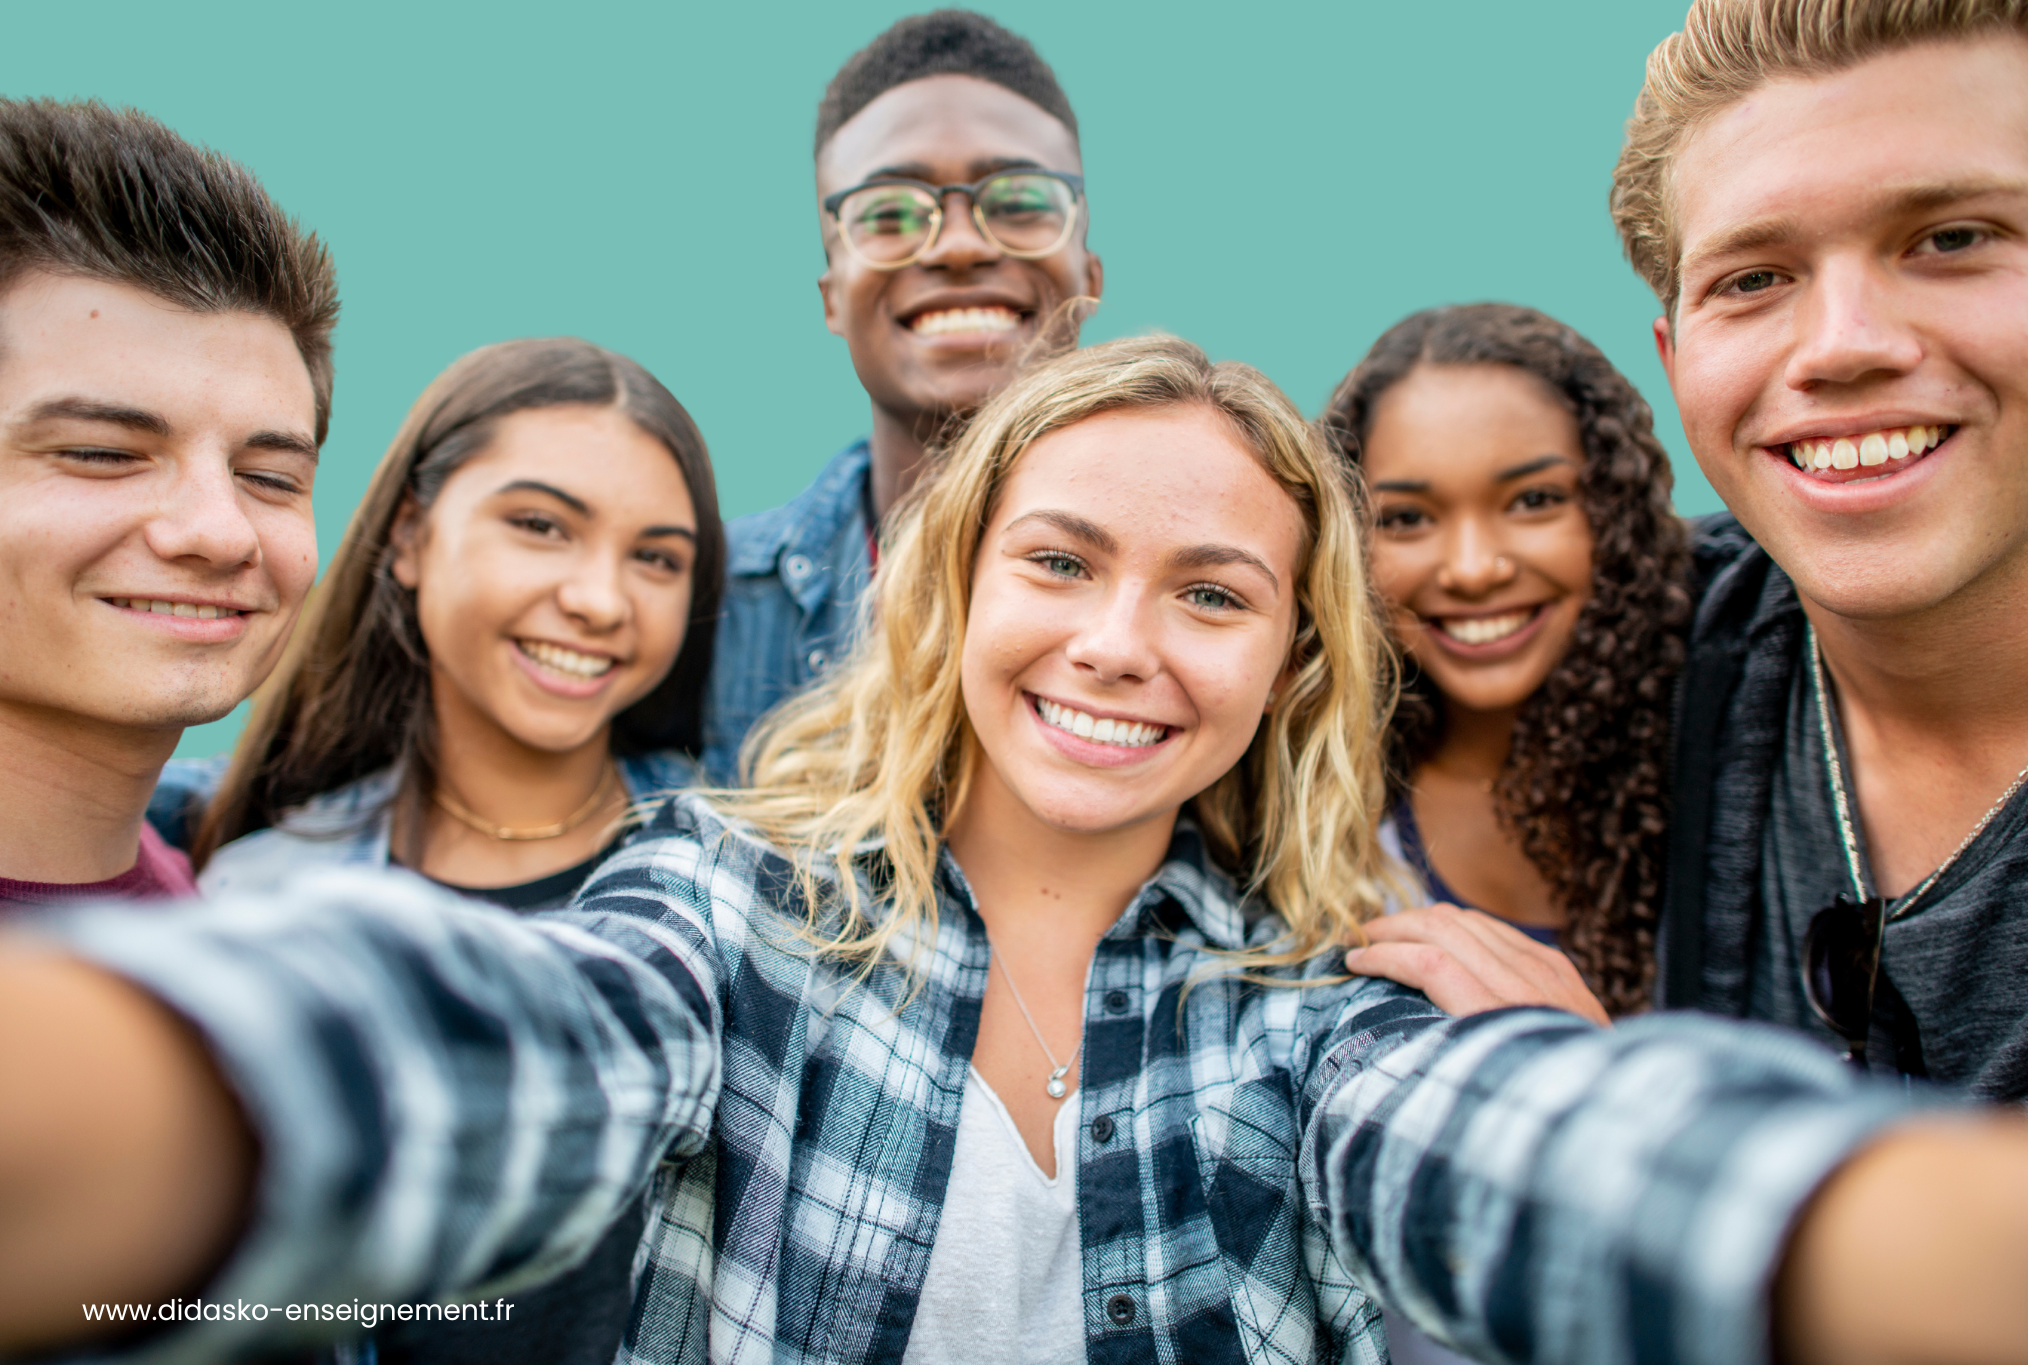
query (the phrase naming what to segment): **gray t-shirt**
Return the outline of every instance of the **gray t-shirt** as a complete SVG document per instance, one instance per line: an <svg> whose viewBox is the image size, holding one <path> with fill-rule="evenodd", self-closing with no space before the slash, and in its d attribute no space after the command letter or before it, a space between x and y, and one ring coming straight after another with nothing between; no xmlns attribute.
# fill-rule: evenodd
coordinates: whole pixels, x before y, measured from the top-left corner
<svg viewBox="0 0 2028 1365"><path fill-rule="evenodd" d="M1924 1062L1932 1079L1999 1100L2028 1099L2028 789L2019 792L1948 869L1905 913L1895 901L1886 934L1881 967L1907 1002L1917 1022ZM1813 670L1806 665L1794 669L1781 756L1772 779L1760 864L1762 914L1752 950L1749 1016L1804 1031L1841 1051L1843 1045L1810 1009L1802 984L1803 940L1812 918L1841 894L1853 895L1838 829L1817 718ZM1867 1056L1874 1069L1892 1072L1894 1051L1877 1008ZM1870 895L1873 881L1862 834L1855 830ZM1835 741L1844 746L1835 708L1831 711Z"/></svg>

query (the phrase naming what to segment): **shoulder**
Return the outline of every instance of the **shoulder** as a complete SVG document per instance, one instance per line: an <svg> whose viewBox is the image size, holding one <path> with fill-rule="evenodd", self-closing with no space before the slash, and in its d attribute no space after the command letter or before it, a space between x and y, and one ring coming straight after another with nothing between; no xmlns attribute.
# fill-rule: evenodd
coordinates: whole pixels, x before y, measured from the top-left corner
<svg viewBox="0 0 2028 1365"><path fill-rule="evenodd" d="M697 759L679 750L664 749L620 757L616 765L632 799L643 800L671 794L699 784L702 774Z"/></svg>
<svg viewBox="0 0 2028 1365"><path fill-rule="evenodd" d="M1778 565L1729 512L1699 518L1692 524L1693 592L1697 604L1691 634L1693 648L1741 646L1770 620L1800 608L1791 582Z"/></svg>
<svg viewBox="0 0 2028 1365"><path fill-rule="evenodd" d="M204 809L218 789L230 761L229 753L201 759L172 759L162 770L146 810L146 820L170 847L187 850L191 845Z"/></svg>
<svg viewBox="0 0 2028 1365"><path fill-rule="evenodd" d="M790 545L810 539L813 533L827 541L839 518L857 510L860 488L870 464L870 447L863 438L849 445L832 458L809 486L791 500L775 508L737 518L727 523L728 573L734 577L774 574L777 560Z"/></svg>
<svg viewBox="0 0 2028 1365"><path fill-rule="evenodd" d="M390 767L324 794L286 812L278 825L249 834L216 850L198 880L206 892L242 889L279 880L308 865L384 865L387 861L387 812L399 783L399 774Z"/></svg>
<svg viewBox="0 0 2028 1365"><path fill-rule="evenodd" d="M597 870L580 893L577 908L587 912L616 911L659 918L671 916L690 921L710 937L718 938L755 919L786 912L795 898L795 867L790 858L743 822L732 819L703 797L682 791L664 800L632 840Z"/></svg>

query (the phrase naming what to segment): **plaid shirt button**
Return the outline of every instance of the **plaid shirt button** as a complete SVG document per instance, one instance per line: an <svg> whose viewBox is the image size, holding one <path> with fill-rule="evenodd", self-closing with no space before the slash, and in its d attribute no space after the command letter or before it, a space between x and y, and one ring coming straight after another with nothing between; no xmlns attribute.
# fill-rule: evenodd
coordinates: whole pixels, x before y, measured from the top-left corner
<svg viewBox="0 0 2028 1365"><path fill-rule="evenodd" d="M1104 998L1104 1005L1109 1012L1116 1013L1123 1013L1127 1011L1131 1002L1127 993L1122 990L1115 989L1107 992Z"/></svg>
<svg viewBox="0 0 2028 1365"><path fill-rule="evenodd" d="M1109 1143L1114 1136L1115 1126L1110 1116L1100 1115L1093 1120L1090 1126L1090 1132L1094 1141L1101 1144Z"/></svg>
<svg viewBox="0 0 2028 1365"><path fill-rule="evenodd" d="M1108 1316L1117 1325L1123 1327L1130 1325L1134 1321L1137 1311L1137 1307L1133 1298L1126 1294L1116 1294L1109 1299L1107 1305Z"/></svg>

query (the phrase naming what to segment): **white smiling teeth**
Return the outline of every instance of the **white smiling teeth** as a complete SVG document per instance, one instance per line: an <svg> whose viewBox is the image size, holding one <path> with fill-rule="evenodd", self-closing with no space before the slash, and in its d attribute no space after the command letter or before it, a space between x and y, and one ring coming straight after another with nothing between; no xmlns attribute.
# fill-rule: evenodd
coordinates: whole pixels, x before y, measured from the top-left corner
<svg viewBox="0 0 2028 1365"><path fill-rule="evenodd" d="M106 599L112 606L157 614L170 615L187 618L210 620L242 614L239 610L214 606L171 602L162 600L115 597Z"/></svg>
<svg viewBox="0 0 2028 1365"><path fill-rule="evenodd" d="M911 329L919 335L930 336L959 333L1013 331L1019 324L1019 317L1014 311L998 306L941 310L923 314L912 320Z"/></svg>
<svg viewBox="0 0 2028 1365"><path fill-rule="evenodd" d="M1946 433L1943 426L1919 425L1905 428L1878 431L1852 437L1791 442L1787 448L1791 460L1801 470L1837 469L1844 470L1860 467L1877 467L1923 453L1939 444Z"/></svg>
<svg viewBox="0 0 2028 1365"><path fill-rule="evenodd" d="M550 642L535 640L518 640L517 645L522 651L547 669L578 679L590 679L604 675L615 666L616 660L609 656L585 654Z"/></svg>
<svg viewBox="0 0 2028 1365"><path fill-rule="evenodd" d="M1054 727L1098 743L1121 747L1147 747L1161 741L1167 734L1166 727L1125 720L1095 718L1086 713L1037 697L1037 708L1043 719Z"/></svg>
<svg viewBox="0 0 2028 1365"><path fill-rule="evenodd" d="M1534 614L1533 608L1497 616L1474 618L1449 618L1438 621L1438 626L1444 633L1461 642L1475 645L1491 643L1511 635L1525 626Z"/></svg>

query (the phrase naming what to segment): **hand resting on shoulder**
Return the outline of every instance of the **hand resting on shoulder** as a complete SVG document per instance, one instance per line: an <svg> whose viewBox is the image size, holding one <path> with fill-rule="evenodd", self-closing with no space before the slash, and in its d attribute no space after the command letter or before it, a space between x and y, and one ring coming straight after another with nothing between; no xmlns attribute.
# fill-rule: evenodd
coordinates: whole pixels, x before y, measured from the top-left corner
<svg viewBox="0 0 2028 1365"><path fill-rule="evenodd" d="M1438 903L1372 920L1363 926L1369 944L1346 953L1346 969L1355 974L1388 978L1422 991L1440 1008L1457 1017L1510 1006L1546 1006L1565 1010L1595 1023L1609 1025L1609 1017L1567 956L1484 912Z"/></svg>

